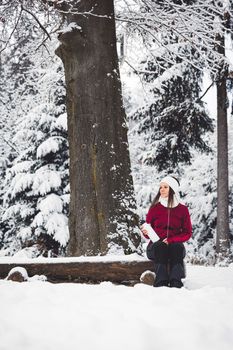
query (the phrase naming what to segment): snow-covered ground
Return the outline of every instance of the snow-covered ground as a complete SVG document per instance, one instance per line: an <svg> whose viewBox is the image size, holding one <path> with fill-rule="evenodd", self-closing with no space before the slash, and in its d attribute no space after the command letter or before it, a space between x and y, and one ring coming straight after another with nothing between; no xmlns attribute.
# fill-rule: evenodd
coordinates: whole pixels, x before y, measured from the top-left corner
<svg viewBox="0 0 233 350"><path fill-rule="evenodd" d="M0 280L0 350L64 350L68 349L97 350L155 350L175 349L200 350L232 350L233 343L233 264L229 267L213 267L187 266L187 277L185 281L186 288L174 289L164 287L156 288L141 284L137 284L133 287L117 286L109 282L105 282L98 285L76 284L53 284L46 282L35 281L22 283Z"/></svg>

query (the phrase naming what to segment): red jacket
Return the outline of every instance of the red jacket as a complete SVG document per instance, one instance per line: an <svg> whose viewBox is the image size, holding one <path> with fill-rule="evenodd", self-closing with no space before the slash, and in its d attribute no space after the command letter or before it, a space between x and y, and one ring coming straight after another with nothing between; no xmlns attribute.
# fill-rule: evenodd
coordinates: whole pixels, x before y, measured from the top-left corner
<svg viewBox="0 0 233 350"><path fill-rule="evenodd" d="M155 231L161 240L167 238L169 243L180 242L184 242L190 239L192 232L192 227L189 213L188 208L184 205L180 204L173 208L168 208L164 206L160 203L158 203L150 209L146 217L146 222L151 224L152 227ZM168 222L168 216L169 218L169 225Z"/></svg>

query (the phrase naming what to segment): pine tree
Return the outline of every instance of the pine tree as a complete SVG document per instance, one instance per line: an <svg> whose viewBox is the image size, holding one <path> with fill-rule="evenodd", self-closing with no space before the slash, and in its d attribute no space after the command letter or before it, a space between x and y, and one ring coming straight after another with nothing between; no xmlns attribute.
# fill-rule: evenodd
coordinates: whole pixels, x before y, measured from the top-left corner
<svg viewBox="0 0 233 350"><path fill-rule="evenodd" d="M159 171L173 172L179 165L191 163L192 155L192 149L195 148L201 151L210 152L210 148L202 136L208 131L213 131L213 126L212 121L205 110L204 104L199 98L200 94L201 72L196 69L191 65L178 59L176 64L167 63L166 56L159 57L160 65L152 61L146 62L143 77L152 94L151 102L139 109L133 116L133 120L138 121L137 133L145 135L145 143L146 149L141 158L144 163L150 165L155 165Z"/></svg>
<svg viewBox="0 0 233 350"><path fill-rule="evenodd" d="M5 205L2 223L3 228L7 222L11 222L11 229L4 233L5 244L13 252L25 247L32 247L28 250L32 256L40 254L61 254L69 239L68 226L69 182L68 177L68 151L67 128L65 101L65 91L63 79L63 72L57 59L48 60L44 58L39 71L37 66L32 68L27 80L23 82L25 92L30 85L29 93L25 95L23 102L25 116L22 110L17 111L22 115L17 124L17 132L14 139L15 143L23 145L24 150L16 157L11 168L7 170L5 185L7 190L4 196ZM51 63L53 70L51 74Z"/></svg>

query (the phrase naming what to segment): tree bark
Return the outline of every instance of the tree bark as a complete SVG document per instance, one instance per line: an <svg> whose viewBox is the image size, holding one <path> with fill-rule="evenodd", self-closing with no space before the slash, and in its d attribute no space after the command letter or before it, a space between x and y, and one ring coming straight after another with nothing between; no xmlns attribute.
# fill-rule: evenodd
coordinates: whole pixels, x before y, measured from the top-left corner
<svg viewBox="0 0 233 350"><path fill-rule="evenodd" d="M70 13L66 15L67 23L72 23L78 25L58 36L61 43L56 52L64 63L67 94L68 130L70 157L70 181L71 191L69 225L70 235L68 250L68 255L74 256L104 254L115 249L123 249L126 254L136 250L140 240L137 226L136 206L131 173L127 135L126 116L122 105L121 88L116 47L116 39L113 0L82 0L73 2L80 12L85 12L85 15Z"/></svg>
<svg viewBox="0 0 233 350"><path fill-rule="evenodd" d="M227 92L226 87L227 67L223 64L222 70L220 73L219 78L217 81L217 147L217 227L216 248L216 252L221 254L222 256L226 256L229 251L230 244L229 235L229 193L228 170L228 135L227 112ZM225 45L223 37L219 36L218 39L219 44L218 51L225 57L225 51L224 47Z"/></svg>

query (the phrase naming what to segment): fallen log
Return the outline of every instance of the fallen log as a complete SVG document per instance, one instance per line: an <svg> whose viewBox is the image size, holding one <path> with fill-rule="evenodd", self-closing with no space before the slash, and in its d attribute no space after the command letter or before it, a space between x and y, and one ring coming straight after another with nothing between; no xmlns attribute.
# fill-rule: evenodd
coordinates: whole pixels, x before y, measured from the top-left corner
<svg viewBox="0 0 233 350"><path fill-rule="evenodd" d="M143 272L147 270L153 271L153 263L150 261L145 259L135 260L118 260L110 261L90 259L85 260L85 258L79 261L72 261L68 258L61 258L56 263L56 259L48 259L48 261L28 262L8 262L0 261L0 278L6 278L6 277L11 269L17 267L22 267L26 269L28 276L41 275L45 275L48 281L56 283L63 282L92 283L98 283L104 281L129 285L140 282L140 277Z"/></svg>

